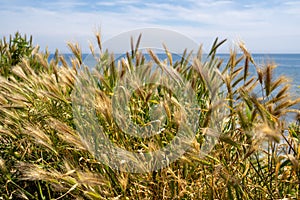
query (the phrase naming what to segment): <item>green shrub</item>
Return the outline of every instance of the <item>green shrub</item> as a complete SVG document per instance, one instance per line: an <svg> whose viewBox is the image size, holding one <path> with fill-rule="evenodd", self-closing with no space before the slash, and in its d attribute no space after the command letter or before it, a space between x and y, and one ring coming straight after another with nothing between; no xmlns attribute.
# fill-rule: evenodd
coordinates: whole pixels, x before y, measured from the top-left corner
<svg viewBox="0 0 300 200"><path fill-rule="evenodd" d="M8 40L7 42L5 36L0 42L0 75L7 77L11 74L11 68L21 62L22 58L26 58L30 57L33 50L34 49L32 45L32 36L28 41L26 36L27 35L23 36L18 32L16 32L13 38L10 34L9 42Z"/></svg>

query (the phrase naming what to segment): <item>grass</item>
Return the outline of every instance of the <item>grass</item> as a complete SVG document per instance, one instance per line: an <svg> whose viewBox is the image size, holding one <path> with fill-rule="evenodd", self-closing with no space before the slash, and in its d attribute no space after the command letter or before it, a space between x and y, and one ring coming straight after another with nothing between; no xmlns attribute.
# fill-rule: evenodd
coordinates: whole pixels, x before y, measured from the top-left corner
<svg viewBox="0 0 300 200"><path fill-rule="evenodd" d="M261 65L257 64L243 44L238 45L239 50L231 50L227 64L216 56L217 48L226 41L215 41L208 56L204 57L200 49L196 57L190 62L192 54L184 52L182 60L174 62L170 56L167 61L162 61L150 50L151 61L147 61L138 48L139 39L125 59L117 63L113 55L102 49L100 35L96 34L100 53L97 57L93 46L90 51L99 61L96 72L92 72L82 67L82 55L78 44L67 44L74 54L70 66L63 57L56 52L55 58L48 62L49 52L42 53L32 47L12 65L8 62L4 65L5 71L0 78L0 193L2 199L186 199L300 199L300 169L299 163L300 155L300 122L299 99L291 99L288 79L284 77L274 78L273 72L276 65L272 63ZM116 124L111 113L114 89L123 76L137 70L151 62L161 67L166 62L191 84L197 100L197 108L203 112L199 117L197 131L191 146L186 153L163 169L142 173L132 173L116 170L102 163L97 154L91 153L91 147L80 139L82 131L93 129L89 124L75 122L82 113L74 108L74 94L77 77L91 81L87 89L95 94L95 101L90 102L99 123L110 140L122 148L127 150L149 152L162 147L176 135L178 110L174 102L164 102L160 105L166 113L165 131L161 134L147 139L136 138L124 133ZM168 90L163 90L163 94L159 93L157 88L145 85L140 91L135 92L129 104L131 112L131 120L139 124L149 123L149 106L158 105L159 95L167 96ZM206 145L206 138L215 106L209 94L213 91L217 95L223 98L227 116L222 116L222 131L218 141L207 155L198 157L202 147ZM224 91L213 90L210 82L218 79ZM299 117L289 124L284 120L286 115L293 112ZM11 52L3 40L1 46L4 57ZM221 73L213 73L208 77L209 70L218 67ZM79 90L82 99L90 99L88 95ZM255 67L255 74L249 75L249 67ZM150 73L147 68L140 73ZM90 119L88 115L83 117Z"/></svg>

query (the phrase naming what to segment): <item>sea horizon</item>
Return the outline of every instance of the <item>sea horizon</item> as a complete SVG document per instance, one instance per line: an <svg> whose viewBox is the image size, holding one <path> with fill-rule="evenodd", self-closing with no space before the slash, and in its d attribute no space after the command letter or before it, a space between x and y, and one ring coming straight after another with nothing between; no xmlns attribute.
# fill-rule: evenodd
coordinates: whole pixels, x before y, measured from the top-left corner
<svg viewBox="0 0 300 200"><path fill-rule="evenodd" d="M277 66L274 72L274 79L282 75L286 76L291 82L291 92L295 97L300 97L300 54L290 53L281 53L283 54L275 53L274 54L268 53L251 53L254 61L259 67L263 67L264 64L273 63ZM89 66L93 66L95 64L94 61L90 61L88 56L91 55L91 59L94 57L89 53L83 53L82 55L83 59L83 63ZM223 60L223 64L227 62L229 58L230 53L217 53L216 56ZM162 60L168 59L166 53L157 53L158 58ZM179 60L183 54L173 54L173 61ZM68 62L68 58L75 56L71 53L65 53L67 54L62 54ZM116 60L120 59L127 54L114 54ZM249 70L250 74L255 71L253 65ZM209 53L203 53L202 55L204 59ZM49 60L53 58L55 54L50 54ZM146 59L150 59L150 55L146 53ZM238 56L244 54L240 53ZM94 64L88 64L92 62Z"/></svg>

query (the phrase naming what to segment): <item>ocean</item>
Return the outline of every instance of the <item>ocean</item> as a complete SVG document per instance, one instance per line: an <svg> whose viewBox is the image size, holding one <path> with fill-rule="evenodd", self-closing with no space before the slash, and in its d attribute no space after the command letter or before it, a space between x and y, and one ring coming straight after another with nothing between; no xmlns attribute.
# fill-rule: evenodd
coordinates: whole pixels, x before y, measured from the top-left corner
<svg viewBox="0 0 300 200"><path fill-rule="evenodd" d="M295 97L300 97L300 54L252 54L254 60L256 64L260 66L266 63L272 62L278 65L274 71L274 79L279 76L283 75L287 77L290 81L291 87L291 94ZM88 54L83 54L83 59L85 64L89 66L96 64L88 59L92 59L92 57ZM224 60L223 63L227 62L229 58L229 54L216 54L217 57ZM181 59L181 55L173 54L173 61ZM157 54L160 59L163 60L167 58L166 54ZM70 54L64 54L67 62L72 55ZM249 72L252 73L254 72L254 66L250 66ZM120 59L123 55L116 55L115 58ZM146 59L150 59L150 55L146 55ZM53 58L53 55L50 55L49 59Z"/></svg>
<svg viewBox="0 0 300 200"><path fill-rule="evenodd" d="M286 76L291 82L290 81L291 87L291 94L296 97L300 97L300 54L252 54L254 60L257 65L261 66L267 63L275 63L277 67L275 68L274 73L274 79L282 75ZM225 62L228 61L229 56L227 55L229 54L220 54L219 57L223 59L224 59ZM252 65L252 69L249 70L250 73L254 71L254 69Z"/></svg>

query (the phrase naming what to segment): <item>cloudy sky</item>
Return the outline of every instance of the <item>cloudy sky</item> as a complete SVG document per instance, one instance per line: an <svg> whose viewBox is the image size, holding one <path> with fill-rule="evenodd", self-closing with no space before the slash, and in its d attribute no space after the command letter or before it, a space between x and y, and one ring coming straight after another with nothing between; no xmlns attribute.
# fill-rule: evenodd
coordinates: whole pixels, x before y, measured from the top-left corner
<svg viewBox="0 0 300 200"><path fill-rule="evenodd" d="M300 4L300 0L267 0L263 1L257 0L183 0L179 1L171 0L157 0L153 1L131 0L61 0L0 0L0 34L1 38L17 31L33 35L35 44L39 44L43 49L48 45L50 52L57 48L64 52L69 52L65 42L79 42L84 52L88 50L88 41L95 41L93 35L95 31L101 29L103 40L107 40L121 33L135 29L156 27L176 31L197 42L203 44L205 49L208 49L215 38L228 39L227 44L221 49L224 53L238 40L243 40L250 51L260 53L300 53Z"/></svg>

